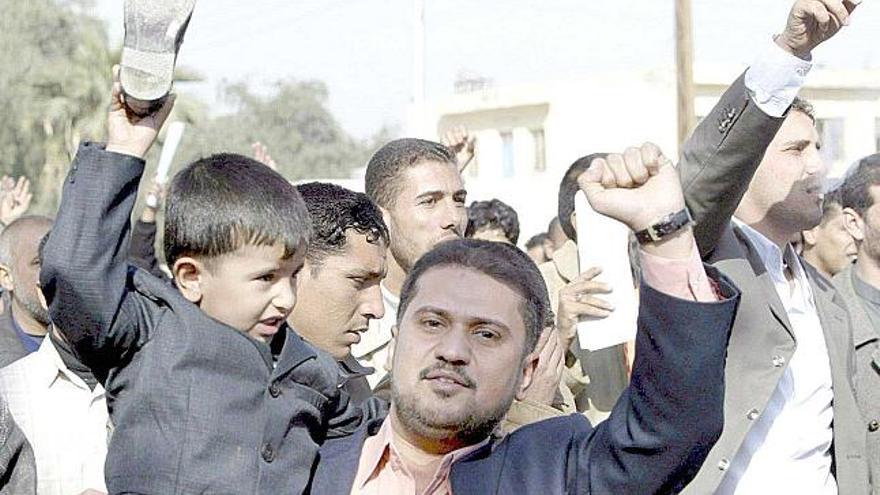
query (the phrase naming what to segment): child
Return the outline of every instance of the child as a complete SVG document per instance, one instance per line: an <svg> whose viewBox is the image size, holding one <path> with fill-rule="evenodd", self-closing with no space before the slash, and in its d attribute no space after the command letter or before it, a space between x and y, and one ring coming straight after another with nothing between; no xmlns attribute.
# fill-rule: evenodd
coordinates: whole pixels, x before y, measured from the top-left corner
<svg viewBox="0 0 880 495"><path fill-rule="evenodd" d="M330 356L317 351L283 325L295 302L295 281L302 264L311 229L307 211L295 188L270 168L240 155L222 154L196 161L173 178L169 192L164 243L167 261L174 276L175 286L127 264L130 217L144 167L144 157L173 106L173 97L158 110L142 118L125 109L116 68L114 76L106 150L95 144L83 144L71 166L57 220L45 248L41 279L53 322L62 329L78 354L106 385L108 406L115 428L109 448L105 472L109 493L183 494L187 493L264 494L297 494L307 489L318 446L326 437L350 433L362 419L337 386L339 368ZM276 361L269 344L283 345Z"/></svg>

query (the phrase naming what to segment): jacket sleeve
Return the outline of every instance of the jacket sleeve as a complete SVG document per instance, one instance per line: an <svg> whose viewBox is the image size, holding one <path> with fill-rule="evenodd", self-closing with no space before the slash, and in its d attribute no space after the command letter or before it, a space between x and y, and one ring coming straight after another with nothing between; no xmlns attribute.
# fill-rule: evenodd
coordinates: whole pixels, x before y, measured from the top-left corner
<svg viewBox="0 0 880 495"><path fill-rule="evenodd" d="M589 434L577 438L570 452L575 456L576 469L568 472L577 479L570 479L567 485L577 487L572 493L632 493L647 494L676 492L694 477L723 429L724 367L728 340L739 299L739 292L713 268L707 267L707 274L719 283L722 301L707 303L692 302L668 296L642 283L635 358L631 383L624 392L608 418Z"/></svg>
<svg viewBox="0 0 880 495"><path fill-rule="evenodd" d="M159 264L156 255L155 245L157 234L157 226L156 222L150 223L137 219L134 223L131 236L129 255L129 260L132 264L145 270L157 277L163 279L167 279L167 277L159 268Z"/></svg>
<svg viewBox="0 0 880 495"><path fill-rule="evenodd" d="M105 151L101 145L86 143L79 148L64 185L59 213L44 250L40 278L52 321L68 339L78 354L91 368L104 369L112 367L138 347L144 325L142 298L136 298L129 282L129 243L130 217L144 165L141 159Z"/></svg>
<svg viewBox="0 0 880 495"><path fill-rule="evenodd" d="M681 158L678 168L686 203L695 221L694 233L702 256L706 258L714 249L724 229L728 224L747 189L770 143L785 119L770 117L754 103L745 84L743 75L730 86L710 113L698 126L683 146Z"/></svg>

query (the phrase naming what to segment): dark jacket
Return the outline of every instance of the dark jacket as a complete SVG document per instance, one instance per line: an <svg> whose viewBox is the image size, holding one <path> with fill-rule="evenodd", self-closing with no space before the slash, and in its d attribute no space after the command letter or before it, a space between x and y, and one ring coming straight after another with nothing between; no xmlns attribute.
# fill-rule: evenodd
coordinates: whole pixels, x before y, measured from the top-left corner
<svg viewBox="0 0 880 495"><path fill-rule="evenodd" d="M492 442L465 457L451 467L452 495L529 494L646 494L675 492L692 479L721 431L723 415L724 363L728 338L739 296L735 288L721 279L717 271L709 268L710 277L720 281L725 300L715 303L696 303L670 297L643 285L641 292L639 326L632 380L607 420L594 429L584 416L578 414L545 420L522 427L500 441ZM322 448L312 491L314 495L350 494L366 436L377 434L382 419L371 421L352 436L328 441Z"/></svg>
<svg viewBox="0 0 880 495"><path fill-rule="evenodd" d="M3 294L4 304L4 309L0 316L0 368L4 367L21 358L26 356L28 353L15 329L12 319L11 303L7 294Z"/></svg>
<svg viewBox="0 0 880 495"><path fill-rule="evenodd" d="M796 349L796 341L785 308L761 259L751 242L731 220L767 149L784 119L768 116L753 102L741 76L725 93L712 111L700 124L685 144L678 168L686 202L696 222L694 231L703 259L722 270L743 291L742 303L734 322L726 365L727 382L724 431L697 477L687 491L696 495L714 493L759 415L763 412ZM853 390L855 368L851 326L845 303L829 282L803 261L823 330L831 368L833 393L833 462L840 494L868 493L865 433Z"/></svg>
<svg viewBox="0 0 880 495"><path fill-rule="evenodd" d="M16 424L1 395L0 397L0 495L32 495L36 493L36 470L34 454L32 449L24 434Z"/></svg>
<svg viewBox="0 0 880 495"><path fill-rule="evenodd" d="M111 418L115 426L105 466L107 486L111 493L176 494L298 494L306 488L319 446L330 435L349 433L360 424L360 411L350 407L347 396L337 388L339 367L333 358L312 348L294 332L288 330L278 362L274 364L269 347L213 319L185 298L170 284L128 264L130 216L145 161L105 151L98 145L87 144L81 146L66 180L58 216L45 248L41 279L53 322L61 328L77 353L105 384Z"/></svg>
<svg viewBox="0 0 880 495"><path fill-rule="evenodd" d="M159 268L159 264L156 254L155 245L157 234L157 224L144 222L138 218L134 223L131 234L130 245L130 263L149 272L153 275L161 279L168 279L167 275Z"/></svg>

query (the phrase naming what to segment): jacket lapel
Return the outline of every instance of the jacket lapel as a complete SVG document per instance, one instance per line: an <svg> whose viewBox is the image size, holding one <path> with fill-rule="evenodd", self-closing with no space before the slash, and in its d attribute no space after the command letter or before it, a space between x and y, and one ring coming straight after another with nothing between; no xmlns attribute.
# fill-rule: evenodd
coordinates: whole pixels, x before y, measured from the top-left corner
<svg viewBox="0 0 880 495"><path fill-rule="evenodd" d="M286 328L284 343L278 362L273 373L273 377L281 377L307 360L318 357L316 351L308 344L291 328L285 326Z"/></svg>

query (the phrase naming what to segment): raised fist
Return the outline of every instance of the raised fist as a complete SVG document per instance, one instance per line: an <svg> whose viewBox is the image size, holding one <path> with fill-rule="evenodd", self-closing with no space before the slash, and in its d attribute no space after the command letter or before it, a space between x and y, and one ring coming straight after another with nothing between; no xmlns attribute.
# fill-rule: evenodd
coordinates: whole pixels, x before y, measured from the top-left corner
<svg viewBox="0 0 880 495"><path fill-rule="evenodd" d="M676 213L684 208L685 204L678 176L672 164L655 144L647 143L638 148L629 148L622 154L610 154L604 159L600 158L593 161L591 165L578 179L579 186L586 196L592 208L597 212L626 224L634 231L643 230L669 214Z"/></svg>
<svg viewBox="0 0 880 495"><path fill-rule="evenodd" d="M776 39L777 44L800 58L809 59L812 50L820 44L835 35L843 26L848 24L850 15L862 0L797 0L790 11L785 29Z"/></svg>

